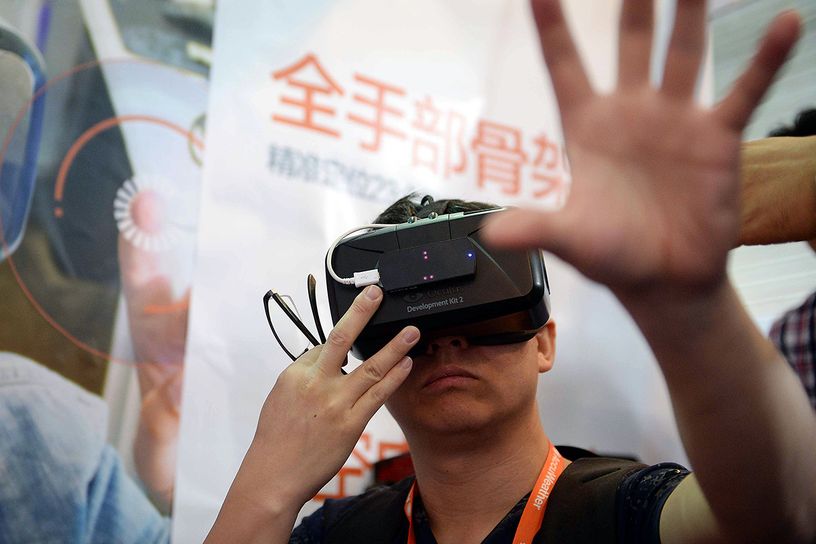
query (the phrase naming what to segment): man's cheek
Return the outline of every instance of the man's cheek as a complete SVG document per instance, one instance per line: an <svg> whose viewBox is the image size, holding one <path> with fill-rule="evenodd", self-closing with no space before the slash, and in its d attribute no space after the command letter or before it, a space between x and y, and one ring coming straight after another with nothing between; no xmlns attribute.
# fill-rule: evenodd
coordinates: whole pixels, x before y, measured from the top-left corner
<svg viewBox="0 0 816 544"><path fill-rule="evenodd" d="M391 396L384 405L394 418L399 424L410 405L410 394L409 396L410 386L406 380Z"/></svg>

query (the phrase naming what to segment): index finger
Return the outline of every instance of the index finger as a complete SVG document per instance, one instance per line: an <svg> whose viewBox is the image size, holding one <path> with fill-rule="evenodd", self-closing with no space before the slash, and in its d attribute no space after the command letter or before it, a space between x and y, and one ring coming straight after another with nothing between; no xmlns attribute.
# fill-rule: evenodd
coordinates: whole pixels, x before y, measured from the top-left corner
<svg viewBox="0 0 816 544"><path fill-rule="evenodd" d="M565 125L571 109L592 95L593 91L582 62L565 20L559 0L532 0L531 5L540 40L541 49L550 74L553 86Z"/></svg>
<svg viewBox="0 0 816 544"><path fill-rule="evenodd" d="M328 335L325 345L320 354L319 365L339 371L353 343L380 305L382 298L382 290L374 284L367 287L357 296L352 304Z"/></svg>
<svg viewBox="0 0 816 544"><path fill-rule="evenodd" d="M738 79L729 93L715 109L715 113L721 121L734 130L742 131L769 88L778 72L787 59L801 32L801 22L798 12L788 11L777 16L771 24L749 66Z"/></svg>

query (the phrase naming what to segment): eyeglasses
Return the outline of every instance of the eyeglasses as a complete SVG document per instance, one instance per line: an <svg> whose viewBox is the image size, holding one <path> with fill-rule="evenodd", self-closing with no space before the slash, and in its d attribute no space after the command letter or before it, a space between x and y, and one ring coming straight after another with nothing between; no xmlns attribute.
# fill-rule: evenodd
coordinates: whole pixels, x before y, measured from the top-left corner
<svg viewBox="0 0 816 544"><path fill-rule="evenodd" d="M296 305L291 297L287 295L282 295L272 290L268 291L263 298L264 311L270 328L281 349L294 361L309 349L308 346L296 355L291 350L287 348L279 333L280 323L277 330L273 322L269 308L269 301L273 299L284 314L313 347L325 343L326 339L320 320L317 308L316 293L316 279L310 273L307 278L307 288L311 310L319 339L308 329L299 316ZM293 336L290 334L285 336L290 342Z"/></svg>

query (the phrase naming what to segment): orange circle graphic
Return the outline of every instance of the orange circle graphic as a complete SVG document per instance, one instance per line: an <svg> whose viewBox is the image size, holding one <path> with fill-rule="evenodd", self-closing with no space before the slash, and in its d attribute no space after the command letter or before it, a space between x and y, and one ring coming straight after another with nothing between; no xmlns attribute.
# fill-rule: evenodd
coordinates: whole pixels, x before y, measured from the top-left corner
<svg viewBox="0 0 816 544"><path fill-rule="evenodd" d="M190 131L171 122L154 116L134 114L118 116L101 121L87 130L74 142L61 163L56 180L54 197L58 204L64 195L66 177L77 154L93 137L104 131L127 122L145 122L166 128L186 138L190 144L203 151L204 143ZM153 61L127 58L120 59L96 60L79 65L56 76L44 84L21 109L11 125L0 149L0 165L2 165L14 134L33 104L43 96L49 88L62 81L85 70L106 65L125 63L133 63L146 65L168 70L165 66ZM42 316L45 321L77 347L93 355L112 362L124 364L139 364L135 362L123 360L87 344L72 334L61 325L41 306L23 281L11 255L6 258L10 268L21 290L37 312ZM2 229L2 222L0 222L0 245L8 252L8 247ZM166 308L149 307L146 311L161 313L170 311ZM64 215L63 207L55 206L54 215L59 218ZM174 304L173 311L184 309Z"/></svg>

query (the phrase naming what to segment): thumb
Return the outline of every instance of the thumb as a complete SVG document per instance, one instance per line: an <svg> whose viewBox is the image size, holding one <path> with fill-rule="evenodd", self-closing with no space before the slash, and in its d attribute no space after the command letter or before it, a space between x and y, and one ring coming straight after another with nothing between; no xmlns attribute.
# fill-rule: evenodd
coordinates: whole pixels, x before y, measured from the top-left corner
<svg viewBox="0 0 816 544"><path fill-rule="evenodd" d="M568 241L574 229L570 228L568 217L563 211L549 211L526 209L513 209L494 215L486 220L482 233L486 242L497 247L513 249L524 249L541 248L562 257L569 246Z"/></svg>

